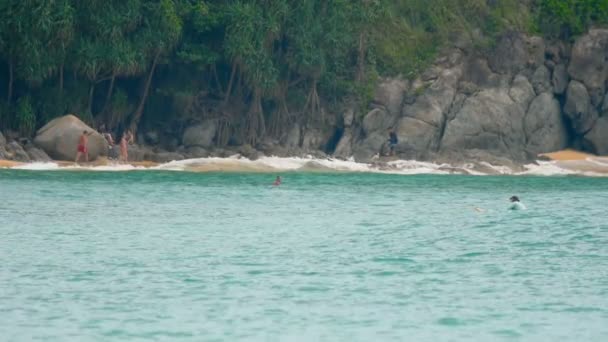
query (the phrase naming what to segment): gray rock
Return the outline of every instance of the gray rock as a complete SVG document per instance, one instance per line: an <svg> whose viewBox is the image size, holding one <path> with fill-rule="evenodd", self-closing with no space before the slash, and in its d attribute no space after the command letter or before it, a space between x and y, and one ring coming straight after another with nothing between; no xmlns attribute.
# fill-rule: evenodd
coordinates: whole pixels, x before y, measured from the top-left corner
<svg viewBox="0 0 608 342"><path fill-rule="evenodd" d="M606 94L604 97L601 108L601 112L600 115L603 116L607 116L608 112L608 93L606 93Z"/></svg>
<svg viewBox="0 0 608 342"><path fill-rule="evenodd" d="M217 122L214 120L206 120L201 123L190 126L185 130L183 135L182 140L183 145L187 147L192 146L210 147L213 146L216 133L217 129Z"/></svg>
<svg viewBox="0 0 608 342"><path fill-rule="evenodd" d="M561 63L554 68L553 73L552 80L553 92L556 94L562 94L566 91L568 84L569 79L567 71L566 66Z"/></svg>
<svg viewBox="0 0 608 342"><path fill-rule="evenodd" d="M44 162L48 162L52 160L51 159L44 151L31 145L26 148L26 151L28 155L32 161Z"/></svg>
<svg viewBox="0 0 608 342"><path fill-rule="evenodd" d="M509 90L509 95L513 101L521 105L524 110L528 108L530 103L535 97L535 93L534 89L532 85L525 76L521 75L517 75L514 79L511 87Z"/></svg>
<svg viewBox="0 0 608 342"><path fill-rule="evenodd" d="M367 114L365 116L362 123L362 127L365 134L368 135L374 132L379 131L385 131L394 125L394 117L386 111L378 108L374 109Z"/></svg>
<svg viewBox="0 0 608 342"><path fill-rule="evenodd" d="M351 127L344 130L344 131L338 143L334 152L334 156L341 158L348 158L353 154L352 149L353 135Z"/></svg>
<svg viewBox="0 0 608 342"><path fill-rule="evenodd" d="M351 127L354 121L354 115L355 111L354 108L348 108L344 113L343 117L343 121L344 127Z"/></svg>
<svg viewBox="0 0 608 342"><path fill-rule="evenodd" d="M387 134L384 131L382 135L381 132L374 132L363 140L357 143L353 148L353 155L356 161L361 162L368 162L372 160L372 158L380 153L383 145L387 142L388 138Z"/></svg>
<svg viewBox="0 0 608 342"><path fill-rule="evenodd" d="M248 144L241 146L238 150L239 154L244 157L251 160L255 160L259 158L261 154L261 153Z"/></svg>
<svg viewBox="0 0 608 342"><path fill-rule="evenodd" d="M1 131L0 133L0 146L5 146L6 144L6 140L3 134L2 133Z"/></svg>
<svg viewBox="0 0 608 342"><path fill-rule="evenodd" d="M327 142L329 138L324 132L318 129L307 129L304 133L303 139L302 140L302 144L301 148L306 151L319 150L324 149Z"/></svg>
<svg viewBox="0 0 608 342"><path fill-rule="evenodd" d="M12 141L5 146L8 158L7 159L23 162L28 162L31 160L29 156L20 144L15 141Z"/></svg>
<svg viewBox="0 0 608 342"><path fill-rule="evenodd" d="M159 163L167 163L173 161L183 160L184 159L184 155L174 152L161 152L154 154L152 161Z"/></svg>
<svg viewBox="0 0 608 342"><path fill-rule="evenodd" d="M604 97L604 89L602 88L597 88L593 89L588 89L588 91L591 103L594 108L600 108L602 104Z"/></svg>
<svg viewBox="0 0 608 342"><path fill-rule="evenodd" d="M493 71L488 64L488 60L477 58L469 61L466 67L463 77L465 82L468 82L477 85L481 87L498 87L500 84L500 76Z"/></svg>
<svg viewBox="0 0 608 342"><path fill-rule="evenodd" d="M382 105L390 113L394 115L399 115L407 87L407 84L404 80L387 78L381 81L376 87L374 99L374 103Z"/></svg>
<svg viewBox="0 0 608 342"><path fill-rule="evenodd" d="M593 128L585 135L584 139L587 144L590 145L594 153L601 155L608 155L608 117L600 117L597 121Z"/></svg>
<svg viewBox="0 0 608 342"><path fill-rule="evenodd" d="M301 130L300 125L296 123L292 127L287 134L282 140L282 144L286 147L291 148L298 147L300 146Z"/></svg>
<svg viewBox="0 0 608 342"><path fill-rule="evenodd" d="M530 58L527 50L526 42L523 35L515 32L509 32L500 38L495 49L491 55L488 62L491 69L495 72L503 74L515 74L526 67Z"/></svg>
<svg viewBox="0 0 608 342"><path fill-rule="evenodd" d="M525 138L522 125L524 114L522 106L512 100L507 91L502 89L487 89L466 100L461 108L455 115L453 120L447 122L441 144L441 150L456 150L477 149L494 151L514 156L520 154L525 144Z"/></svg>
<svg viewBox="0 0 608 342"><path fill-rule="evenodd" d="M147 131L144 135L144 139L145 143L149 144L154 145L158 144L160 140L159 138L159 134L157 131L153 130L151 131Z"/></svg>
<svg viewBox="0 0 608 342"><path fill-rule="evenodd" d="M566 103L564 107L564 112L570 119L573 128L577 133L582 134L586 133L592 128L598 115L591 105L590 98L585 87L582 83L572 80L567 88Z"/></svg>
<svg viewBox="0 0 608 342"><path fill-rule="evenodd" d="M568 135L565 123L561 114L559 101L550 92L545 92L534 99L531 104L524 120L524 128L527 140L527 150L535 154L558 151L566 147L568 142Z"/></svg>
<svg viewBox="0 0 608 342"><path fill-rule="evenodd" d="M58 160L62 160L73 161L76 156L79 139L83 131L94 132L89 136L88 145L89 160L94 160L100 156L106 156L108 152L108 146L106 141L101 134L97 132L73 115L67 115L54 119L48 123L39 130L34 141L35 145L42 149L52 158Z"/></svg>
<svg viewBox="0 0 608 342"><path fill-rule="evenodd" d="M141 145L128 145L127 149L128 155L128 161L140 162L146 160L154 160L151 157L153 154L151 150L145 146ZM119 146L115 146L113 149L118 155L117 160L120 152Z"/></svg>
<svg viewBox="0 0 608 342"><path fill-rule="evenodd" d="M535 71L532 77L532 83L534 90L536 94L541 94L548 91L552 91L551 77L551 73L547 67L541 64Z"/></svg>
<svg viewBox="0 0 608 342"><path fill-rule="evenodd" d="M568 69L569 75L574 79L584 83L589 90L604 89L604 84L608 76L608 63L606 63L608 48L608 30L604 29L592 29L586 34L580 37L576 40L572 50L571 60Z"/></svg>
<svg viewBox="0 0 608 342"><path fill-rule="evenodd" d="M524 39L527 52L527 66L534 68L544 65L545 59L546 44L543 38L538 36L524 36Z"/></svg>
<svg viewBox="0 0 608 342"><path fill-rule="evenodd" d="M186 148L184 157L191 159L200 158L205 158L209 156L209 152L205 149L199 146L194 146Z"/></svg>

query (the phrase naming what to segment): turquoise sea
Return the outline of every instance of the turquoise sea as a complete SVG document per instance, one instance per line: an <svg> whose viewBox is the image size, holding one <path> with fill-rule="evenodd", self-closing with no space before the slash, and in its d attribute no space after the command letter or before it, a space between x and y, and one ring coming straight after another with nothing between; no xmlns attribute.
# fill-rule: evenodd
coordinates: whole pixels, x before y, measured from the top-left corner
<svg viewBox="0 0 608 342"><path fill-rule="evenodd" d="M419 175L413 176L354 173L285 173L282 187L272 188L273 174L203 173L156 171L106 172L0 170L0 339L4 341L486 341L608 341L608 178ZM525 211L507 211L509 196L518 195L529 209Z"/></svg>

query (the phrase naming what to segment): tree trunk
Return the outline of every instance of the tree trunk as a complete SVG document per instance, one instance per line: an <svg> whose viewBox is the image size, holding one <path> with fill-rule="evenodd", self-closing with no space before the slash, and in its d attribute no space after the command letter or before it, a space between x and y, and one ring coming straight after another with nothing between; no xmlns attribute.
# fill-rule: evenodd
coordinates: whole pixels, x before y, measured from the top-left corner
<svg viewBox="0 0 608 342"><path fill-rule="evenodd" d="M112 96L115 80L116 74L114 70L111 77L111 78L109 87L107 92L105 101L104 106L104 110L107 109L108 106Z"/></svg>
<svg viewBox="0 0 608 342"><path fill-rule="evenodd" d="M92 106L94 94L95 86L95 82L93 81L90 86L88 104L88 111L91 116L93 115L92 110Z"/></svg>
<svg viewBox="0 0 608 342"><path fill-rule="evenodd" d="M219 79L219 78L216 65L215 62L212 66L212 70L214 79L216 84L216 86L220 94L220 95L224 95L224 92L223 87Z"/></svg>
<svg viewBox="0 0 608 342"><path fill-rule="evenodd" d="M227 90L226 91L225 97L224 100L224 105L228 103L232 90L233 85L237 67L237 63L235 62L233 62L231 74Z"/></svg>
<svg viewBox="0 0 608 342"><path fill-rule="evenodd" d="M365 33L366 32L362 31L359 36L359 46L358 50L357 67L356 82L357 82L361 83L363 81L364 77L365 69L364 71L365 63Z"/></svg>
<svg viewBox="0 0 608 342"><path fill-rule="evenodd" d="M61 95L63 93L64 83L64 63L62 62L60 66L59 75L59 89Z"/></svg>
<svg viewBox="0 0 608 342"><path fill-rule="evenodd" d="M155 56L149 73L145 84L143 93L138 106L134 114L133 118L131 122L131 128L134 133L140 120L142 115L149 92L149 90L151 83L160 54L160 51L158 51Z"/></svg>
<svg viewBox="0 0 608 342"><path fill-rule="evenodd" d="M14 74L14 68L12 60L12 58L9 62L9 76L8 87L7 102L7 106L8 104L9 108L11 103L13 90Z"/></svg>

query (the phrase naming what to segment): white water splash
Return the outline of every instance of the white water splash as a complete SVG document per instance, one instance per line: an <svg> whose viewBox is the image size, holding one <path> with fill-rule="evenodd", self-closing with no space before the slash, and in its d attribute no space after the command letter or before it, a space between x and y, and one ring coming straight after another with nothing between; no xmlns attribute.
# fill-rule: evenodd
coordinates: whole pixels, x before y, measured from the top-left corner
<svg viewBox="0 0 608 342"><path fill-rule="evenodd" d="M473 163L467 163L460 165L443 164L410 160L396 160L383 163L359 163L352 160L328 159L318 159L311 156L302 158L298 157L285 158L277 157L263 157L256 160L250 160L237 155L226 158L219 158L215 157L181 160L148 167L125 164L113 164L93 166L77 165L62 165L54 162L21 164L10 168L24 170L43 170L47 171L58 170L89 171L140 171L149 170L203 172L250 172L269 173L302 171L303 172L357 172L407 175L424 174L436 174L440 175L453 174L478 175L514 175L559 176L577 175L590 176L608 176L608 159L595 158L586 160L566 162L550 161L541 161L523 166L525 171L517 172L505 166L493 165L487 162Z"/></svg>

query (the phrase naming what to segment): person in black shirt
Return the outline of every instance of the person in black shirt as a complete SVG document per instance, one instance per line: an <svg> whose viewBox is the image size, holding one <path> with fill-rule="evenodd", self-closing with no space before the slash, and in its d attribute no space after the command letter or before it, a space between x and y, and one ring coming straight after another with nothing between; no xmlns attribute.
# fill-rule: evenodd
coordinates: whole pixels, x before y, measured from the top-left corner
<svg viewBox="0 0 608 342"><path fill-rule="evenodd" d="M396 134L393 130L389 129L389 137L388 141L389 147L389 156L394 156L395 154L395 149L398 143L398 138Z"/></svg>

